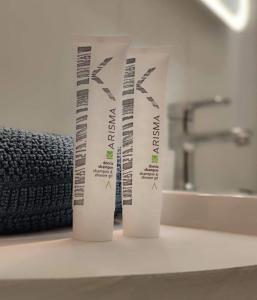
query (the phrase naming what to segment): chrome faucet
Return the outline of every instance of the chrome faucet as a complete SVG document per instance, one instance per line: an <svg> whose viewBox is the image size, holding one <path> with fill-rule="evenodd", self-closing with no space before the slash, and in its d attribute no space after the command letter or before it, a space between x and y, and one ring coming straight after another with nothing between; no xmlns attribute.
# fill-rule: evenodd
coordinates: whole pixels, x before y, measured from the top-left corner
<svg viewBox="0 0 257 300"><path fill-rule="evenodd" d="M169 147L175 151L175 157L174 188L181 190L196 190L194 176L194 153L197 145L208 142L234 142L238 147L250 144L252 132L248 129L243 129L239 127L235 127L229 130L224 130L209 132L195 133L191 130L194 119L194 114L197 109L207 107L226 106L232 103L230 99L219 96L216 96L212 98L188 102L179 102L170 104L168 109L169 129Z"/></svg>
<svg viewBox="0 0 257 300"><path fill-rule="evenodd" d="M190 134L188 137L188 142L196 144L197 143L218 141L216 142L228 142L232 141L233 142L238 146L242 146L246 145L250 143L251 131L248 129L243 129L239 127L235 127L230 130L223 130L219 131L202 133L198 133Z"/></svg>

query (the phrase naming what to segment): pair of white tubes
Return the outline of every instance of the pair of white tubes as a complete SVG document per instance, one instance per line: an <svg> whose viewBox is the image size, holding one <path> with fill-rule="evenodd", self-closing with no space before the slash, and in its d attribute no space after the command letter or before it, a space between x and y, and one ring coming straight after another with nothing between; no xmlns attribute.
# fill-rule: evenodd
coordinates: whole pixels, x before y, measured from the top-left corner
<svg viewBox="0 0 257 300"><path fill-rule="evenodd" d="M75 101L76 105L73 192L73 237L78 240L91 241L107 241L112 240L115 203L117 148L121 146L121 153L123 220L123 227L124 235L134 237L155 237L159 236L161 203L161 159L164 117L164 102L169 53L169 48L129 48L130 37L117 36L115 37L77 37L74 46L75 78Z"/></svg>

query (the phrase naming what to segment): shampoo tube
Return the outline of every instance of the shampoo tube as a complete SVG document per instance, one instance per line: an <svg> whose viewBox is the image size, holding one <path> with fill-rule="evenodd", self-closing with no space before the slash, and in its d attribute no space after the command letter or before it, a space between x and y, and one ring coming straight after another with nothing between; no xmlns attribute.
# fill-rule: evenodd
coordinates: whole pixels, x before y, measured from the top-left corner
<svg viewBox="0 0 257 300"><path fill-rule="evenodd" d="M122 81L127 49L130 41L130 37L115 36L117 37L83 37L77 36L74 45L75 79L75 102L76 106L73 184L73 238L86 241L108 241L112 239L114 217L115 199L115 187L116 165L117 120L118 108L121 97Z"/></svg>
<svg viewBox="0 0 257 300"><path fill-rule="evenodd" d="M164 118L166 78L169 60L170 48L133 48L129 50L125 71L122 98L122 193L123 215L123 225L124 235L132 237L155 237L159 236L160 224L161 200L162 146Z"/></svg>

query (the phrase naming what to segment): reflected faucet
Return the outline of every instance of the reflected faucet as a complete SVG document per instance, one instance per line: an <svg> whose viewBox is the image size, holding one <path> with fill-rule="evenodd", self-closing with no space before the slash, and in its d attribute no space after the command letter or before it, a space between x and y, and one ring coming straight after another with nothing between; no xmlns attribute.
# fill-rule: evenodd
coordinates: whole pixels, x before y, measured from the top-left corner
<svg viewBox="0 0 257 300"><path fill-rule="evenodd" d="M218 131L197 133L192 132L191 128L194 121L194 114L197 109L207 107L226 106L230 104L231 100L227 98L219 96L214 96L216 97L189 102L179 102L170 104L168 109L169 129L169 147L175 151L175 159L174 188L181 190L196 190L194 175L194 153L197 145L209 142L232 142L239 146L244 146L250 143L252 134L251 130L237 127L227 130L222 130Z"/></svg>
<svg viewBox="0 0 257 300"><path fill-rule="evenodd" d="M196 144L196 143L211 142L216 142L214 141L221 142L233 142L238 146L242 146L247 145L250 143L251 131L248 129L243 129L239 127L235 127L230 130L224 130L212 132L200 133L195 133L188 135L188 142Z"/></svg>

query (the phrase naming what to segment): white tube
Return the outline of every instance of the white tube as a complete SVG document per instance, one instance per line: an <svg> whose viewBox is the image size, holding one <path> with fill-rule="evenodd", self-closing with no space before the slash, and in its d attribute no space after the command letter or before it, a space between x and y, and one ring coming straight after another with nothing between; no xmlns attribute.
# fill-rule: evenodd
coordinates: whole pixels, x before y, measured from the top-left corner
<svg viewBox="0 0 257 300"><path fill-rule="evenodd" d="M159 236L160 224L161 200L161 181L162 143L164 124L165 94L166 81L170 48L134 48L129 51L125 72L122 101L122 123L123 127L122 146L122 191L123 213L123 225L124 235L132 237L155 237Z"/></svg>
<svg viewBox="0 0 257 300"><path fill-rule="evenodd" d="M115 188L116 162L117 116L118 104L121 98L122 81L127 49L130 41L130 37L81 37L77 36L74 45L74 51L75 55L74 59L76 71L75 77L75 94L76 112L74 162L73 189L73 238L86 241L108 241L112 239L114 217L115 201Z"/></svg>

